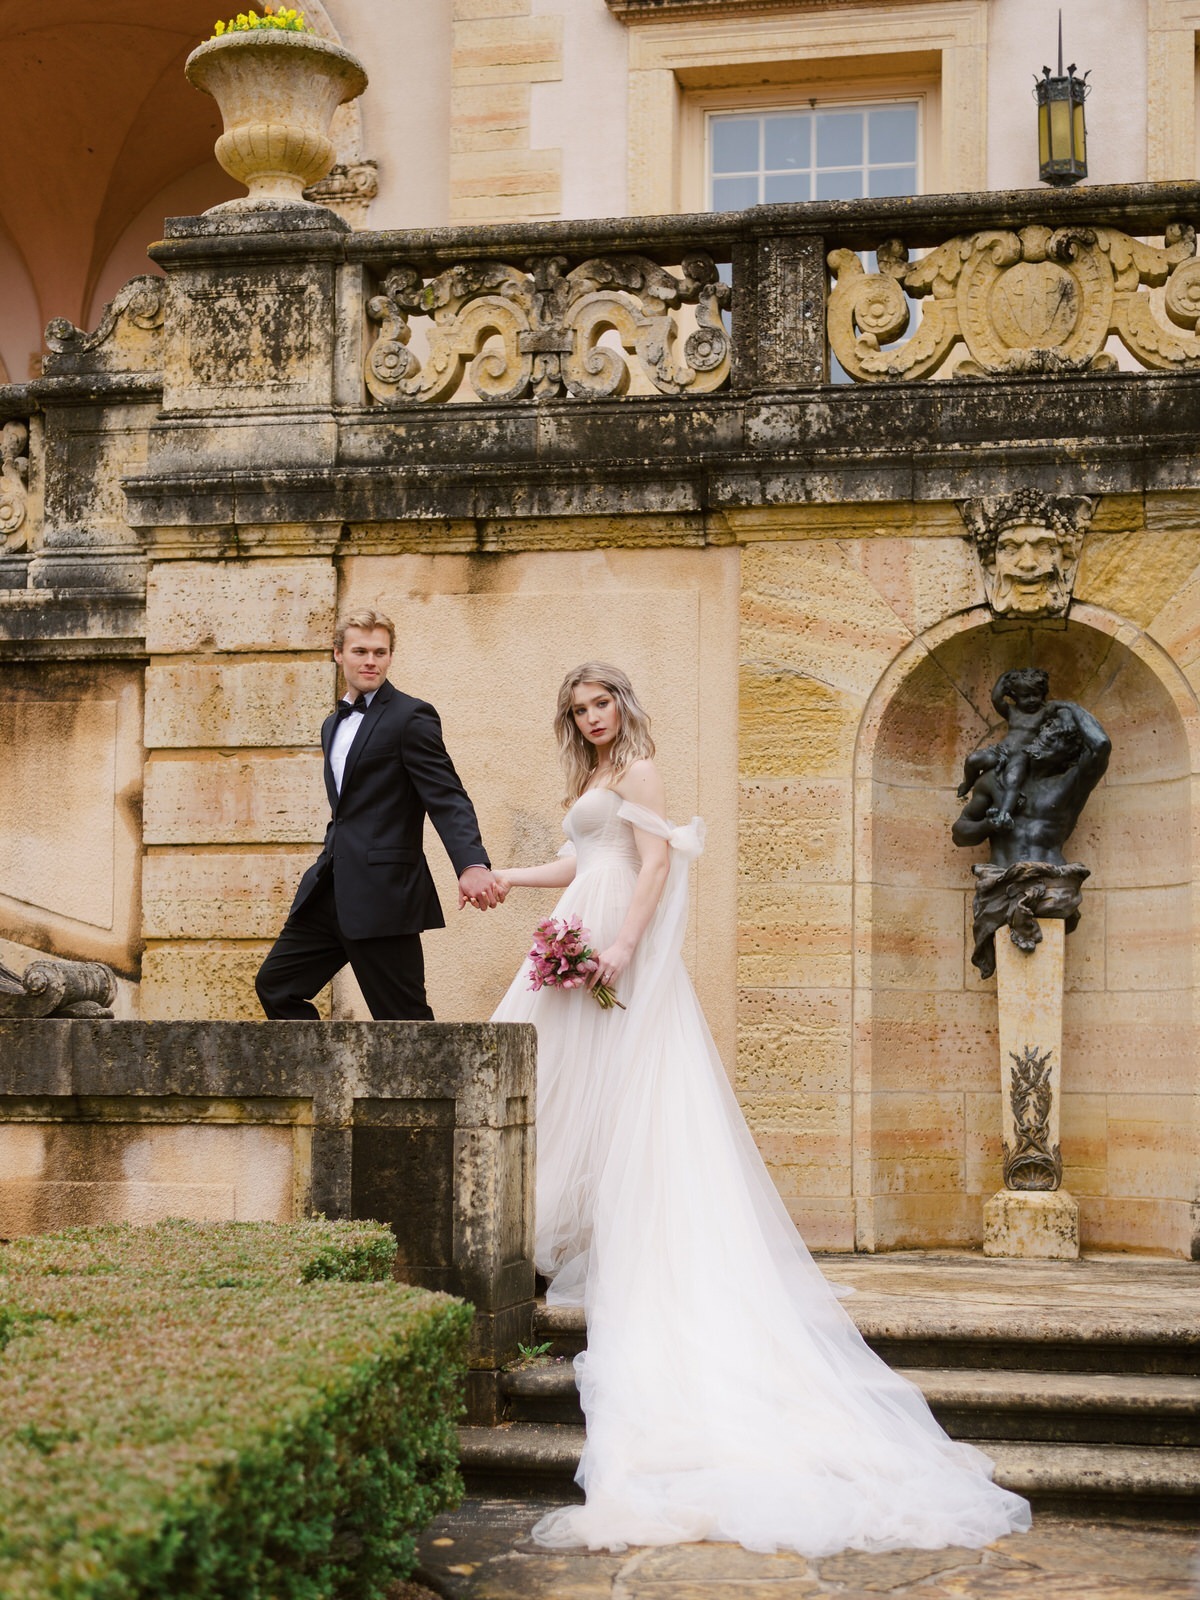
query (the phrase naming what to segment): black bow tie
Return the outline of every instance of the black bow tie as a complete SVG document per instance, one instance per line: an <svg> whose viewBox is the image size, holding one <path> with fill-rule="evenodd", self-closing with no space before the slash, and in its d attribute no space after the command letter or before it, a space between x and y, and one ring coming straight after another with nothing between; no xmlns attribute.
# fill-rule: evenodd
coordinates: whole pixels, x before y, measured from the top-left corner
<svg viewBox="0 0 1200 1600"><path fill-rule="evenodd" d="M352 713L365 713L368 707L368 703L364 695L359 695L357 699L352 702L342 699L338 701L335 710L339 721Z"/></svg>

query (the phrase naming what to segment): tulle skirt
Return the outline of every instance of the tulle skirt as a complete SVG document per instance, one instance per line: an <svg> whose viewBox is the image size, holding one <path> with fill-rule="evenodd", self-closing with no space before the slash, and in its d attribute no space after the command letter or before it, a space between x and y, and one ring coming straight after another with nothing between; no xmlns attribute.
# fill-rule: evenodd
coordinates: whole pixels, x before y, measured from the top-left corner
<svg viewBox="0 0 1200 1600"><path fill-rule="evenodd" d="M538 1033L537 1267L551 1280L549 1302L585 1306L589 1344L575 1365L588 1434L578 1475L587 1503L554 1511L537 1523L533 1536L546 1546L605 1548L702 1540L732 1541L762 1552L786 1546L812 1558L849 1548L980 1546L1030 1523L1027 1502L991 1483L988 1458L943 1433L916 1387L894 1374L866 1345L802 1242L775 1191L729 1087L674 938L655 940L653 925L617 989L628 1010L607 1012L581 992L528 991L526 971L518 974L494 1020L534 1022ZM575 878L555 914L580 914L599 948L616 934L628 906L635 874L616 862Z"/></svg>

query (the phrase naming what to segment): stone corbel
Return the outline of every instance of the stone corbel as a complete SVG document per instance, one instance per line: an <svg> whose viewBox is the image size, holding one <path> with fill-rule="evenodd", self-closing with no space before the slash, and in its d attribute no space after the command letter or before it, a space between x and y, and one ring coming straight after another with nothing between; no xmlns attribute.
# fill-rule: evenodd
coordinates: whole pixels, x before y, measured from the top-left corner
<svg viewBox="0 0 1200 1600"><path fill-rule="evenodd" d="M335 164L324 179L302 191L305 199L328 207L340 215L354 230L365 227L370 203L378 195L378 168L376 160L366 159L345 163Z"/></svg>
<svg viewBox="0 0 1200 1600"><path fill-rule="evenodd" d="M26 450L28 439L28 427L25 422L14 420L6 423L0 431L0 541L0 548L11 553L23 550L28 543L26 527L28 460Z"/></svg>

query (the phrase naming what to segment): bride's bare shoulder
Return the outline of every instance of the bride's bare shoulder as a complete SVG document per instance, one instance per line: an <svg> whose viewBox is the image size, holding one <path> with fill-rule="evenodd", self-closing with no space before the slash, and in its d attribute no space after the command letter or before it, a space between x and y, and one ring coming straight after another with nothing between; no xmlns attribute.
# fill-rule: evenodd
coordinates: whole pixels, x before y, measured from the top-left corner
<svg viewBox="0 0 1200 1600"><path fill-rule="evenodd" d="M620 782L616 786L616 791L623 799L645 807L660 816L665 816L665 792L661 778L652 758L641 758L630 765L621 776Z"/></svg>

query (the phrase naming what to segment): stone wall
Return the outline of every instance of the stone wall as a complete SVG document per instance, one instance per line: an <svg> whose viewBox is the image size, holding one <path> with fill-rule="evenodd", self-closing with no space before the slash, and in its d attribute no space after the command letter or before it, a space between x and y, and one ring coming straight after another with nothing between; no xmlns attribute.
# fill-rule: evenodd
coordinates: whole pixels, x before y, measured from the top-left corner
<svg viewBox="0 0 1200 1600"><path fill-rule="evenodd" d="M1073 847L1091 869L1080 930L1068 941L1063 1123L1066 1184L1081 1200L1084 1245L1190 1252L1196 1229L1196 726L1200 665L1200 499L1194 489L1200 392L1191 332L1156 357L1147 286L1121 290L1151 371L1096 367L1109 323L1093 318L1082 358L991 336L974 378L828 385L825 260L904 232L920 248L957 237L981 272L992 227L1035 257L1052 224L1092 231L1088 272L1107 271L1096 238L1164 236L1174 217L1200 215L1200 189L1176 187L878 202L615 224L474 229L468 234L351 235L319 209L242 224L181 219L158 251L169 275L165 297L131 297L96 335L64 336L38 387L0 391L0 412L32 422L27 525L0 567L0 645L13 685L3 786L18 827L0 865L0 933L10 950L102 956L125 976L124 1004L147 1019L253 1018L253 972L325 827L317 733L336 686L327 644L340 606L378 603L398 621L396 681L434 700L497 863L543 859L558 849L561 806L549 716L560 675L582 657L613 657L630 670L652 714L673 817L707 816L710 846L697 871L688 958L749 1121L789 1208L816 1248L978 1244L983 1201L999 1183L994 998L969 965L970 853L950 844L962 758L995 724L987 690L1003 667L1033 660L1107 725L1116 751ZM1017 627L992 619L958 501L1028 487L1095 497L1068 621ZM431 990L439 1017L478 1021L495 1006L549 897L524 894L484 917L465 912L428 940ZM512 317L560 316L552 326L506 326L461 358L493 363L438 404L397 388L409 321L429 344L420 294L481 307L497 281ZM554 260L634 332L567 385L556 362L574 349ZM644 330L665 312L650 288L711 317L699 348L682 323L670 361ZM732 322L703 271L705 261L732 263ZM363 1014L351 980L322 1000L334 1018ZM1184 289L1193 269L1186 229L1171 244ZM429 854L449 909L454 888L439 844ZM251 299L263 338L252 360L245 333ZM449 343L469 337L455 310L442 323ZM541 250L542 289L520 267ZM615 371L612 394L585 387Z"/></svg>
<svg viewBox="0 0 1200 1600"><path fill-rule="evenodd" d="M1080 928L1067 940L1063 1123L1064 1185L1079 1196L1084 1247L1190 1249L1195 1151L1195 860L1191 812L1197 745L1193 594L1200 501L1175 495L1111 498L1088 536L1069 626L997 627L984 605L978 565L952 519L930 506L925 537L912 538L913 507L873 508L870 533L843 520L820 538L820 512L801 520L794 537L745 551L742 640L739 1083L748 1117L807 1236L838 1249L979 1243L982 1203L1001 1186L995 980L981 981L970 964L971 853L954 849L950 837L963 758L997 723L987 695L1007 667L1036 663L1051 671L1053 694L1087 704L1114 739L1114 759L1073 840L1072 853L1091 867ZM1138 535L1145 561L1120 559Z"/></svg>

